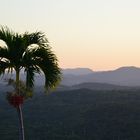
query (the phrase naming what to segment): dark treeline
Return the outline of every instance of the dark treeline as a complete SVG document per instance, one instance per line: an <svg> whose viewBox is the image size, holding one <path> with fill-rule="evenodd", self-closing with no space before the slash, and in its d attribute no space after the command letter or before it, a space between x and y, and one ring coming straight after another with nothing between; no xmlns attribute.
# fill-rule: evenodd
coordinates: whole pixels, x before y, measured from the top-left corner
<svg viewBox="0 0 140 140"><path fill-rule="evenodd" d="M32 99L26 102L23 109L25 121L25 131L27 140L139 140L140 138L140 90L134 90L130 91L126 90L120 91L96 91L85 89L78 89L80 90L63 91L55 92L48 96L41 94L37 94L41 91L36 91L37 93ZM18 140L18 124L16 111L10 106L4 98L4 93L1 92L0 105L0 140L9 140L11 139Z"/></svg>

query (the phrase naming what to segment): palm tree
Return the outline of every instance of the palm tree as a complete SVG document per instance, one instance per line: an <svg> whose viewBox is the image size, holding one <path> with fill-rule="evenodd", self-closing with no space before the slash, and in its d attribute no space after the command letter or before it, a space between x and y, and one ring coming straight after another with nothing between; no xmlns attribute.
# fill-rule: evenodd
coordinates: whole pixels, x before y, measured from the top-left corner
<svg viewBox="0 0 140 140"><path fill-rule="evenodd" d="M36 32L30 33L26 32L23 34L19 34L12 31L7 27L1 27L0 30L0 42L4 41L2 42L0 46L0 75L4 74L8 72L12 72L11 73L15 71L16 75L15 85L15 91L10 93L10 97L15 97L21 100L21 101L14 105L16 108L18 113L20 125L20 139L22 140L26 139L24 137L24 130L22 112L22 105L23 99L27 98L27 94L28 92L32 92L32 90L34 86L34 79L35 73L44 73L45 79L45 89L48 91L53 88L56 87L60 80L61 75L60 70L58 66L58 61L55 54L51 51L51 47L49 45L48 41L45 36L44 33L40 32ZM24 90L24 95L23 93L20 82L20 73L22 69L25 71L26 75L26 82ZM10 100L12 99L14 98L10 98Z"/></svg>

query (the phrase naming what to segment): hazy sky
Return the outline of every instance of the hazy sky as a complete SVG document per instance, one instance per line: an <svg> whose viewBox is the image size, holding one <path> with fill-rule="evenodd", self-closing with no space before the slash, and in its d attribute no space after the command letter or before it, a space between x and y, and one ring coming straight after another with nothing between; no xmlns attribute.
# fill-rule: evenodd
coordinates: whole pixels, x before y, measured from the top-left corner
<svg viewBox="0 0 140 140"><path fill-rule="evenodd" d="M45 32L47 37L50 42L52 49L58 57L60 66L64 68L83 67L88 67L94 70L103 70L114 69L121 66L136 66L140 67L140 0L0 0L0 25L6 25L12 29L19 32L40 30Z"/></svg>

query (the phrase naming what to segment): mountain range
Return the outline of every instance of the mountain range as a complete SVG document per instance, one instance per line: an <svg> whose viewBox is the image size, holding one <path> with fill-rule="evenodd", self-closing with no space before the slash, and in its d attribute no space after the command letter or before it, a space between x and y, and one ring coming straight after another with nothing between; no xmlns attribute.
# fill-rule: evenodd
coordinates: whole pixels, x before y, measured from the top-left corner
<svg viewBox="0 0 140 140"><path fill-rule="evenodd" d="M121 67L115 70L107 71L96 72L91 70L89 74L89 69L85 69L84 67L84 73L80 74L79 73L80 70L83 71L83 69L78 69L78 72L76 73L76 69L70 69L68 74L68 70L66 74L65 70L62 71L63 75L62 81L61 84L64 85L70 86L79 84L84 83L105 83L118 85L123 86L140 86L140 68L132 66L128 67ZM73 75L72 72L73 71L75 72Z"/></svg>
<svg viewBox="0 0 140 140"><path fill-rule="evenodd" d="M61 70L62 74L62 80L60 85L63 86L73 86L81 84L86 83L90 84L91 86L91 83L94 83L94 86L98 84L97 83L101 85L102 84L108 84L122 86L130 86L134 87L136 86L140 86L140 68L132 66L128 66L130 67L121 67L115 70L105 71L94 71L88 68L83 68L67 69L63 69ZM44 77L43 74L39 74L41 75L36 75L35 82L35 84L39 86L43 85L44 81ZM25 80L25 75L23 71L21 74L21 79ZM15 76L15 74L11 75L5 77L7 78L14 78ZM3 82L1 81L0 81L1 84Z"/></svg>

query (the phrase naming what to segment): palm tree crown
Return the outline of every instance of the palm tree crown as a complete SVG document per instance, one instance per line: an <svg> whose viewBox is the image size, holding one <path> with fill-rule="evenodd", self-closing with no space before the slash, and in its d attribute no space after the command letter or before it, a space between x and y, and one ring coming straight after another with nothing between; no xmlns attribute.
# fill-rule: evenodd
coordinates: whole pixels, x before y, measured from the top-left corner
<svg viewBox="0 0 140 140"><path fill-rule="evenodd" d="M27 32L23 34L19 34L12 31L7 27L1 27L0 32L0 40L1 40L6 43L2 45L0 45L0 74L5 74L6 71L11 72L16 71L17 79L19 79L19 74L21 69L24 68L24 69L26 73L26 86L28 90L31 90L34 85L34 79L35 73L39 73L43 72L45 77L45 86L47 90L56 86L60 80L60 74L61 76L60 70L58 66L57 59L55 55L51 50L51 48L49 45L48 41L45 36L44 33L40 32L29 33Z"/></svg>

